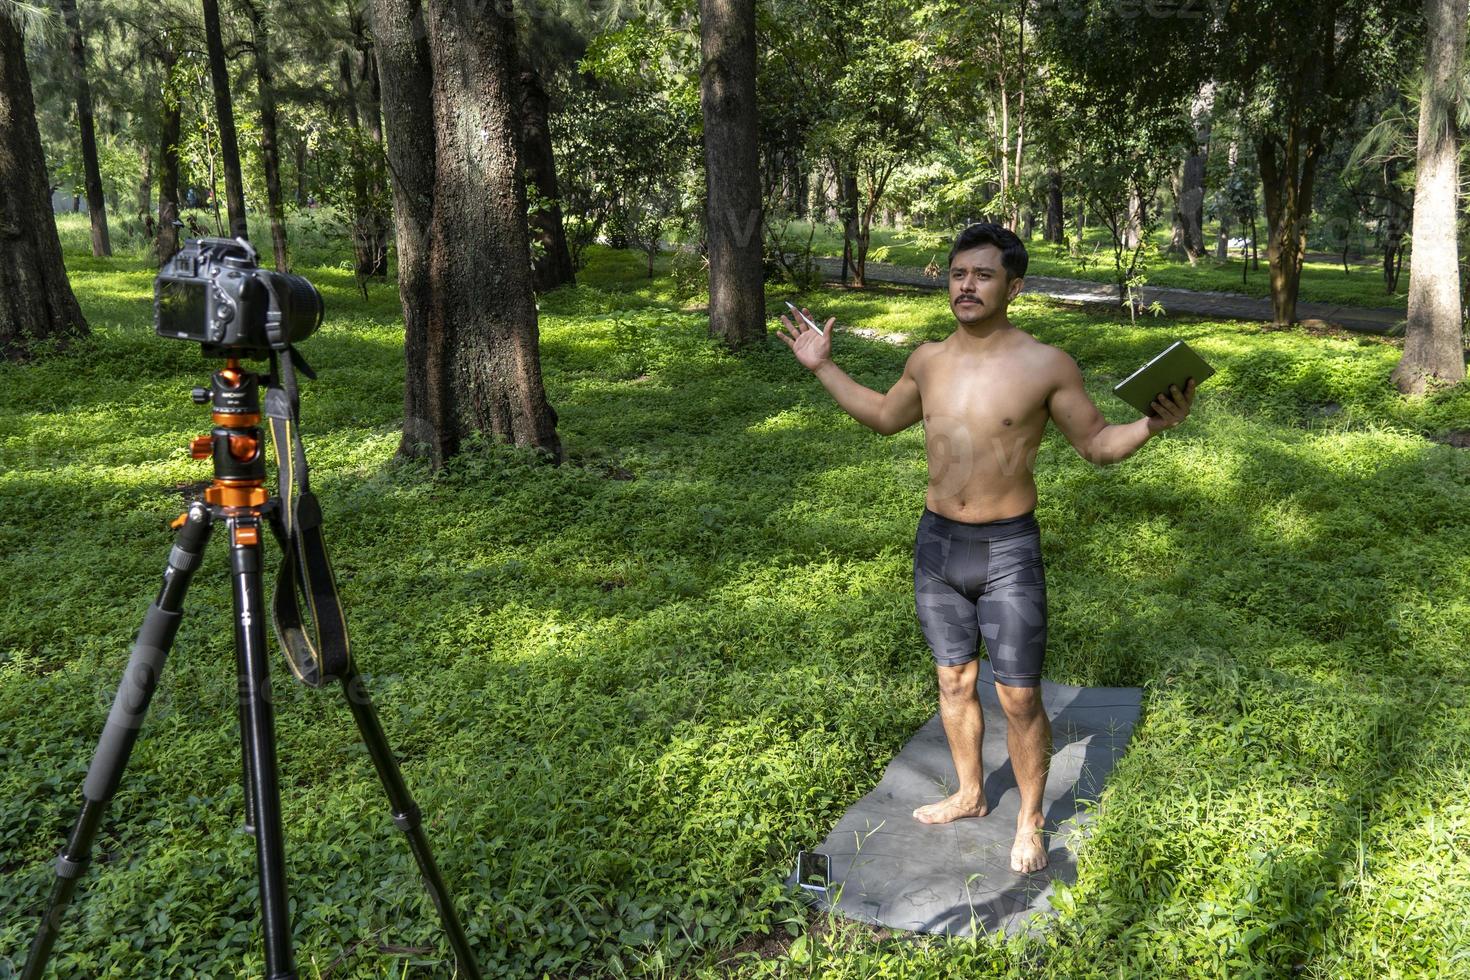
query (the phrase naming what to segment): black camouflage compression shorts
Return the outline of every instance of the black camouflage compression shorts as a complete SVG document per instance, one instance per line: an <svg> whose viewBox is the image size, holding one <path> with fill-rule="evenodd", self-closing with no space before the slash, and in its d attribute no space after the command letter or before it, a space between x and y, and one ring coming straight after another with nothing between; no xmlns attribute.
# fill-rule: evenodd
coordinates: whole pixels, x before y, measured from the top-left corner
<svg viewBox="0 0 1470 980"><path fill-rule="evenodd" d="M946 518L926 509L918 525L914 554L915 603L919 621L937 664L952 667L977 659L977 640L983 636L997 682L1010 686L1031 687L1039 685L1047 636L1047 608L1044 571L1038 524L1033 512L989 523L971 524Z"/></svg>

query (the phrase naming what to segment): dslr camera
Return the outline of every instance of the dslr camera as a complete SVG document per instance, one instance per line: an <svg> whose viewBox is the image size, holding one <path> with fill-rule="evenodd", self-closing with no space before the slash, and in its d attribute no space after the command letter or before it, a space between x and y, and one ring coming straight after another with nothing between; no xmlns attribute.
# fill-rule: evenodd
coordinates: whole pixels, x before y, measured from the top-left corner
<svg viewBox="0 0 1470 980"><path fill-rule="evenodd" d="M155 281L155 329L158 336L200 342L206 355L242 358L262 358L306 339L322 324L323 304L320 292L303 276L259 268L257 251L246 239L207 238L191 240L163 266Z"/></svg>

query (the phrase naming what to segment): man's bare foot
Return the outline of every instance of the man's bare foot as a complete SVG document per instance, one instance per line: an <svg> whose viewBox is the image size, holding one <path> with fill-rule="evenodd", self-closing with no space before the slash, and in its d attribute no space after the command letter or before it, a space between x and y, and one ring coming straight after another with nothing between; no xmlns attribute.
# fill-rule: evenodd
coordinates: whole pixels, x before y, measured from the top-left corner
<svg viewBox="0 0 1470 980"><path fill-rule="evenodd" d="M1041 830L1041 821L1037 820L1034 824L1019 823L1011 854L1011 869L1017 873L1028 874L1039 871L1047 866L1048 860Z"/></svg>
<svg viewBox="0 0 1470 980"><path fill-rule="evenodd" d="M941 801L917 808L913 812L914 819L927 824L944 824L961 818L984 817L989 811L988 803L982 796L976 801L957 793Z"/></svg>

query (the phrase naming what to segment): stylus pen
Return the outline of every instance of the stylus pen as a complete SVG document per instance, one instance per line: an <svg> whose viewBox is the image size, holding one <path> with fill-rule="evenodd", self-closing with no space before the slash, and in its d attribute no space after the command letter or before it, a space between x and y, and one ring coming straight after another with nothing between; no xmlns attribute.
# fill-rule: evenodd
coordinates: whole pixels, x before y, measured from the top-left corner
<svg viewBox="0 0 1470 980"><path fill-rule="evenodd" d="M817 331L819 335L825 332L803 312L797 308L794 304L789 301L784 301L791 313L812 329Z"/></svg>

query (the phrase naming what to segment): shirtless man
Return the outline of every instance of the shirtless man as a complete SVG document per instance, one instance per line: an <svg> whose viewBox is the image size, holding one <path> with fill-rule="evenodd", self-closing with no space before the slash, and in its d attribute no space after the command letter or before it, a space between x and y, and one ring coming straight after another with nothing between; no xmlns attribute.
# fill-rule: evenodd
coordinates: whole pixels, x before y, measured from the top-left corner
<svg viewBox="0 0 1470 980"><path fill-rule="evenodd" d="M1007 305L1021 291L1028 258L1021 239L1000 225L977 223L959 234L949 255L948 290L957 329L943 341L923 344L909 356L902 376L885 395L860 385L835 365L830 358L832 317L820 333L783 316L778 335L853 419L886 436L923 421L930 479L915 544L914 571L917 615L937 665L941 717L959 779L958 793L914 810L916 820L933 825L988 814L981 773L983 721L977 694L977 642L983 635L1008 727L1007 743L1022 802L1010 865L1018 873L1034 873L1047 865L1041 805L1051 751L1051 731L1039 689L1046 638L1046 594L1032 471L1048 418L1082 457L1101 466L1132 455L1151 437L1182 422L1191 410L1196 381L1162 394L1151 404L1151 414L1128 424L1108 424L1084 388L1082 373L1068 353L1030 337L1007 319Z"/></svg>

